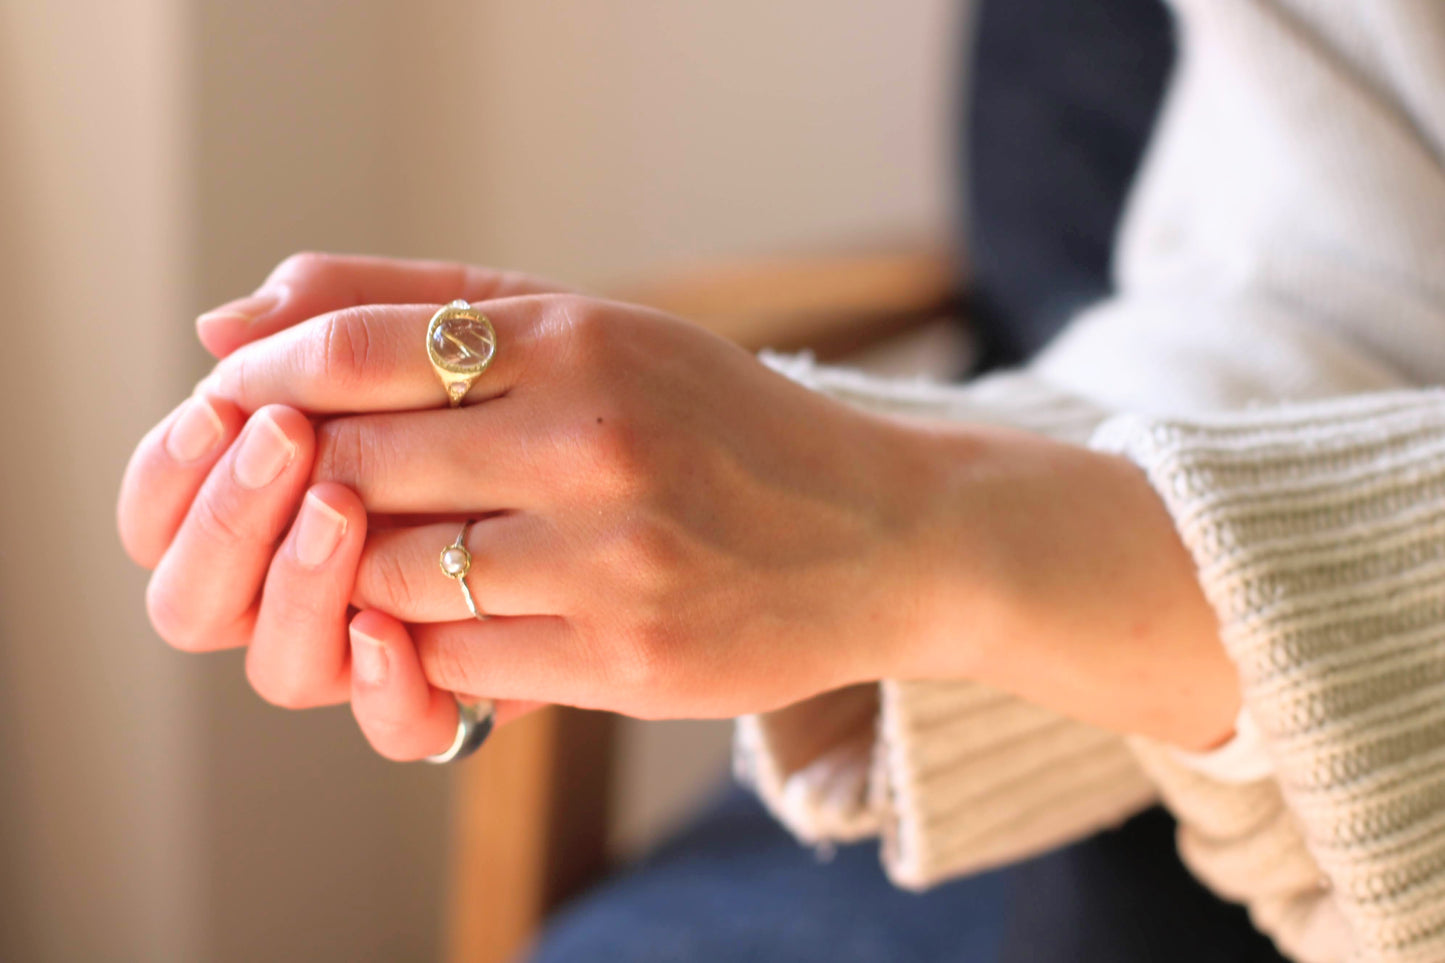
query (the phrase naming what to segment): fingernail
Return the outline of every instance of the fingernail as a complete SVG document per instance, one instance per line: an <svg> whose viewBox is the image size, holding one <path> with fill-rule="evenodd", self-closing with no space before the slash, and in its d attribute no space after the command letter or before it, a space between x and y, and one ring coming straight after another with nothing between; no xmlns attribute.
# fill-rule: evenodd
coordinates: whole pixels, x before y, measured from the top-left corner
<svg viewBox="0 0 1445 963"><path fill-rule="evenodd" d="M350 631L353 676L365 685L375 687L384 685L389 670L389 657L383 644L365 635L353 627Z"/></svg>
<svg viewBox="0 0 1445 963"><path fill-rule="evenodd" d="M264 291L231 302L201 314L197 320L198 327L204 327L223 322L238 322L251 325L270 312L279 304L280 298L279 293L274 291Z"/></svg>
<svg viewBox="0 0 1445 963"><path fill-rule="evenodd" d="M285 434L268 413L263 410L252 418L244 433L233 463L233 473L238 483L247 489L257 489L274 481L295 455L296 446Z"/></svg>
<svg viewBox="0 0 1445 963"><path fill-rule="evenodd" d="M335 550L347 528L347 520L344 516L313 493L307 492L298 518L295 540L295 552L298 560L304 567L315 568L326 562Z"/></svg>
<svg viewBox="0 0 1445 963"><path fill-rule="evenodd" d="M209 402L201 395L186 402L184 408L171 426L165 441L166 450L176 462L185 463L196 461L211 451L220 440L224 429L221 419Z"/></svg>

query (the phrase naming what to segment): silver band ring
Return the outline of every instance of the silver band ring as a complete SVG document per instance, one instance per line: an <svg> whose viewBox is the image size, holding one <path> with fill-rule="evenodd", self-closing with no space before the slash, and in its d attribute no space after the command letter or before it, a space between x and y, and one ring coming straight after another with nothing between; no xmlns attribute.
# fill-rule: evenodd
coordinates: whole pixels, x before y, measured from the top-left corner
<svg viewBox="0 0 1445 963"><path fill-rule="evenodd" d="M459 583L467 608L474 617L483 621L488 617L481 612L477 605L466 580L471 566L472 557L465 544L466 537L474 521L468 521L464 523L456 539L442 550L439 559L439 564L443 574Z"/></svg>
<svg viewBox="0 0 1445 963"><path fill-rule="evenodd" d="M472 754L484 744L494 727L495 711L493 703L489 700L482 700L476 703L469 703L457 698L458 724L453 742L445 751L424 758L425 763L446 764L464 759Z"/></svg>

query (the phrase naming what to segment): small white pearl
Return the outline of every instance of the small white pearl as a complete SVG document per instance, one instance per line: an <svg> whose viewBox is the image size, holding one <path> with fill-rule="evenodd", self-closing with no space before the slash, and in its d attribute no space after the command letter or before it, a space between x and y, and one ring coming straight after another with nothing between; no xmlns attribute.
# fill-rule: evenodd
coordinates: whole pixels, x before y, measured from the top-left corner
<svg viewBox="0 0 1445 963"><path fill-rule="evenodd" d="M468 566L469 559L465 550L458 547L449 547L442 553L441 564L444 571L451 576L458 576L465 572Z"/></svg>

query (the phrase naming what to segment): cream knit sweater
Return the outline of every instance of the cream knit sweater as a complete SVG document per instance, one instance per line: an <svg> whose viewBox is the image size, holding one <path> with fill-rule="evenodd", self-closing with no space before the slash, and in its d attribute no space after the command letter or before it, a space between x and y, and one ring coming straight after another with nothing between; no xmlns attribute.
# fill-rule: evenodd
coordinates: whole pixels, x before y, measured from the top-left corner
<svg viewBox="0 0 1445 963"><path fill-rule="evenodd" d="M1182 56L1119 242L1117 296L1078 318L1032 368L958 387L878 380L794 358L764 358L787 375L849 403L879 410L1012 425L1122 453L1142 466L1168 506L1196 562L1275 774L1244 785L1215 781L1165 747L1096 730L970 682L886 681L830 694L737 724L737 768L787 826L813 844L882 835L884 866L899 885L917 887L1028 855L1113 824L1161 796L1181 820L1180 848L1191 869L1220 894L1248 905L1255 923L1300 963L1445 960L1445 393L1397 390L1445 383L1445 4L1434 0L1175 0Z"/></svg>

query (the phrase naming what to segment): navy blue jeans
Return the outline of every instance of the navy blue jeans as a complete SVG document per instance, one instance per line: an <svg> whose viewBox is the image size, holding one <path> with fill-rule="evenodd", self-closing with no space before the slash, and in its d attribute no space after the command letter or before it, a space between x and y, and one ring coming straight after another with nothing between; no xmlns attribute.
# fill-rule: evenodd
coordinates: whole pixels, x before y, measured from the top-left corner
<svg viewBox="0 0 1445 963"><path fill-rule="evenodd" d="M600 886L563 910L540 942L531 963L753 963L1160 963L1285 963L1268 941L1251 928L1242 910L1217 900L1192 879L1174 855L1172 820L1161 810L1149 810L1116 830L1018 865L954 881L919 895L891 887L879 868L876 843L843 847L825 861L789 838L747 793L734 789L690 828L624 874Z"/></svg>

